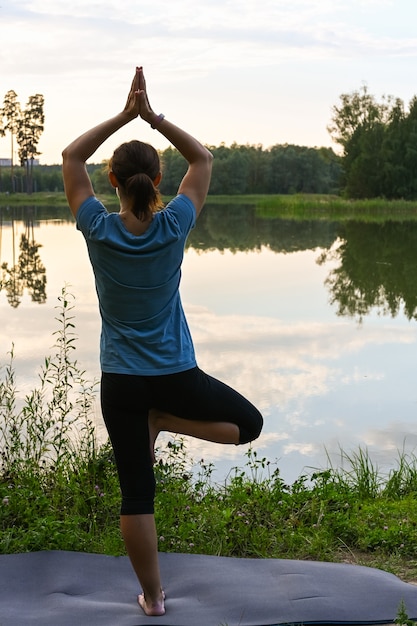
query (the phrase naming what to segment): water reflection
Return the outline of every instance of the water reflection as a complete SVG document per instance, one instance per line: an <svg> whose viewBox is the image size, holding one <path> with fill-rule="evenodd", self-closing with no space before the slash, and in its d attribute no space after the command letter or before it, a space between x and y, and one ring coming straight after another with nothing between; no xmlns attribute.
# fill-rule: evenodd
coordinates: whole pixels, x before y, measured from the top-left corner
<svg viewBox="0 0 417 626"><path fill-rule="evenodd" d="M313 250L317 248L330 248L338 236L338 226L336 222L313 220L298 221L283 219L268 219L257 216L254 207L249 205L208 205L199 218L197 227L191 233L189 239L189 245L198 250L208 250L253 251L264 246L275 252L286 253L304 250Z"/></svg>
<svg viewBox="0 0 417 626"><path fill-rule="evenodd" d="M379 463L392 463L405 441L411 451L417 443L415 412L417 397L413 375L417 365L417 330L415 326L417 283L413 244L417 226L413 223L369 224L261 219L252 207L211 207L202 216L190 237L184 261L182 295L201 366L245 393L265 414L265 430L256 445L259 453L278 463L285 480L294 480L306 467L323 467L330 459L341 464L340 448L348 450L364 444ZM50 354L57 296L66 282L76 297L77 360L91 377L98 377L99 317L93 279L85 245L66 209L47 209L34 211L28 239L38 245L48 278L44 288L48 297L42 306L34 306L30 295L23 296L19 308L11 309L4 290L0 295L0 364L13 341L18 361L18 388L24 395L32 386L44 356ZM220 474L226 474L231 466L245 464L245 449L194 442L190 446L192 455L214 461ZM19 208L12 223L10 213L4 212L2 234L2 261L14 267L12 239L18 243L26 232L27 216Z"/></svg>
<svg viewBox="0 0 417 626"><path fill-rule="evenodd" d="M8 303L15 309L20 305L24 291L27 290L33 302L42 303L46 302L46 270L39 253L40 244L35 241L34 226L34 208L24 208L23 215L24 231L20 235L20 241L18 241L18 235L16 231L16 219L14 210L5 211L0 209L0 264L1 269L0 280L0 289L5 291ZM12 249L11 261L5 261L1 258L3 242L5 218L9 227L11 241L8 242Z"/></svg>
<svg viewBox="0 0 417 626"><path fill-rule="evenodd" d="M399 222L369 223L356 221L336 222L325 220L310 220L300 221L257 217L254 207L249 205L235 206L208 205L188 240L188 247L199 251L228 250L234 252L259 250L263 247L278 253L293 253L297 251L322 249L316 261L321 265L332 263L332 268L324 282L330 294L330 303L336 305L338 315L353 317L360 321L375 308L380 314L395 317L402 309L409 320L417 317L417 222ZM1 263L2 274L0 288L5 290L9 304L15 308L20 304L23 291L28 290L33 302L42 303L46 301L46 271L39 252L41 245L35 241L34 222L57 217L68 223L72 221L66 208L0 208L0 243L6 234L5 226L9 227L9 236L12 241L12 259ZM18 237L15 226L21 220L24 224L24 231ZM0 244L0 263L2 249Z"/></svg>
<svg viewBox="0 0 417 626"><path fill-rule="evenodd" d="M337 263L325 281L331 295L331 302L338 305L338 315L346 315L355 317L360 321L373 309L377 309L381 315L390 315L394 318L402 308L409 320L416 318L417 298L417 222L397 222L389 221L379 224L350 221L338 228L339 245L334 249L323 253L318 262L323 263L331 260Z"/></svg>

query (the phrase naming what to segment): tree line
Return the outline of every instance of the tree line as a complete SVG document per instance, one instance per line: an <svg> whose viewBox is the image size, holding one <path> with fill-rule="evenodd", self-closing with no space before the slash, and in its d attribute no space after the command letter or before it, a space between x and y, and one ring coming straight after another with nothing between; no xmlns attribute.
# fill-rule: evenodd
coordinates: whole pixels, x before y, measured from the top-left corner
<svg viewBox="0 0 417 626"><path fill-rule="evenodd" d="M223 144L219 146L208 146L214 157L212 178L209 193L215 195L222 194L280 194L303 193L334 193L338 192L341 169L339 159L331 148L315 148L293 145L275 145L267 149L259 145L240 145L235 143L228 147ZM186 169L185 160L175 149L169 148L162 153L163 177L160 190L168 195L175 193L179 181Z"/></svg>
<svg viewBox="0 0 417 626"><path fill-rule="evenodd" d="M30 194L32 190L33 174L33 164L35 157L39 155L38 146L39 141L44 128L44 96L41 94L36 94L29 97L26 108L22 108L15 90L9 90L4 97L3 105L0 109L0 137L5 136L8 130L11 142L10 191L18 191L15 187L16 181L14 175L14 158L15 140L18 146L18 154L21 167L26 169L25 177L26 191Z"/></svg>
<svg viewBox="0 0 417 626"><path fill-rule="evenodd" d="M209 193L217 195L222 194L247 194L338 193L341 170L340 159L330 148L314 148L292 145L276 145L266 150L261 146L232 144L229 148L223 145L217 146L208 146L214 155L212 180ZM171 196L175 194L179 183L187 168L187 163L178 151L170 147L160 152L163 175L159 190L164 195ZM31 177L31 188L35 191L57 192L64 191L60 165L39 165L32 168ZM10 168L2 167L0 171L0 192L25 191L27 186L27 172L25 168L14 168L12 181ZM87 165L96 194L114 193L108 181L106 163Z"/></svg>
<svg viewBox="0 0 417 626"><path fill-rule="evenodd" d="M370 198L383 197L389 199L404 199L413 200L417 198L417 97L413 96L407 111L402 99L384 95L379 103L364 85L360 90L340 95L340 104L333 107L331 123L328 129L334 141L342 147L341 163L342 167L341 189L349 198Z"/></svg>
<svg viewBox="0 0 417 626"><path fill-rule="evenodd" d="M330 148L317 148L279 143L267 149L257 145L233 145L208 146L214 156L213 173L209 194L284 194L301 193L334 194L341 193L351 198L417 199L417 96L412 99L407 110L402 99L384 96L379 103L364 85L361 89L340 96L340 103L334 106L328 130L332 138L343 150L339 156ZM40 93L29 97L26 108L22 108L14 91L10 90L6 93L0 113L0 137L9 132L11 140L11 168L0 168L0 192L63 191L63 185L60 166L34 166L34 158L39 155L38 144L44 128L44 98ZM174 195L187 166L182 156L172 147L160 152L163 166L163 177L160 188L163 195ZM88 167L97 194L112 191L107 179L106 168L101 164L93 164ZM18 145L20 167L13 164L14 142Z"/></svg>

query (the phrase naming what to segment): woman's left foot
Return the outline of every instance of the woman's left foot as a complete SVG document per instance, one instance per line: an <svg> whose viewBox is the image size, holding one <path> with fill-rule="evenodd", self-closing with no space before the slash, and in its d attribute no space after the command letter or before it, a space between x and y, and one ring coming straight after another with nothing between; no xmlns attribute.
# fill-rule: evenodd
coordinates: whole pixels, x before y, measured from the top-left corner
<svg viewBox="0 0 417 626"><path fill-rule="evenodd" d="M155 603L148 603L143 593L138 596L138 602L140 606L144 612L147 616L161 616L165 614L165 607L164 602L165 598L165 594L162 590L162 596L160 600Z"/></svg>

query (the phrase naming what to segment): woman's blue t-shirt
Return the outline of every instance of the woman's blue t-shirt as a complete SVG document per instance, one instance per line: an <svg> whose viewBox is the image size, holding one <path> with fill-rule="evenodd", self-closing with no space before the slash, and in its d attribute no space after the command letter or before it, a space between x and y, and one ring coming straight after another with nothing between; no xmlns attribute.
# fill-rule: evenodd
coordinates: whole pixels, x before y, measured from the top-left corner
<svg viewBox="0 0 417 626"><path fill-rule="evenodd" d="M184 371L196 365L193 343L183 309L179 292L182 263L186 238L195 224L196 215L194 205L187 196L180 194L169 203L164 210L156 213L146 232L139 236L131 234L125 227L118 213L109 213L98 199L93 196L84 201L77 212L77 227L84 235L94 273L102 324L100 344L100 361L102 371L106 372L143 375L160 375Z"/></svg>

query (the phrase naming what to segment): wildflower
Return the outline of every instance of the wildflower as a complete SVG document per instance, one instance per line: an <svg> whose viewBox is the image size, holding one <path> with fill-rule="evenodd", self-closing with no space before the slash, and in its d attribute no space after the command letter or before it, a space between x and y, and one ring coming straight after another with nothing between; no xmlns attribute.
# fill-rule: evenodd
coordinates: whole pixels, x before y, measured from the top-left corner
<svg viewBox="0 0 417 626"><path fill-rule="evenodd" d="M9 499L7 496L3 498L2 503L3 505L8 506L9 504Z"/></svg>
<svg viewBox="0 0 417 626"><path fill-rule="evenodd" d="M159 539L160 542L164 542L165 541L165 537L164 536L160 536Z"/></svg>
<svg viewBox="0 0 417 626"><path fill-rule="evenodd" d="M192 548L194 547L194 543L190 542L192 543L189 543L189 547Z"/></svg>

